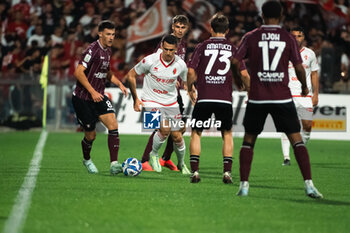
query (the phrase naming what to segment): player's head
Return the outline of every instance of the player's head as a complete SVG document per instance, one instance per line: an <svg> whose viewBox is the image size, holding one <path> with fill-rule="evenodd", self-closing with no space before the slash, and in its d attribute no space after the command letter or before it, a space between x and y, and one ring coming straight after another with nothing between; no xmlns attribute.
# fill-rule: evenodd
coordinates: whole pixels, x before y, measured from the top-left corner
<svg viewBox="0 0 350 233"><path fill-rule="evenodd" d="M100 43L101 43L103 47L108 47L112 46L113 40L115 36L115 25L112 21L106 20L102 21L101 21L98 26L98 32Z"/></svg>
<svg viewBox="0 0 350 233"><path fill-rule="evenodd" d="M172 27L173 35L179 39L182 39L184 35L185 35L188 30L189 26L189 22L188 18L184 15L176 15L172 20Z"/></svg>
<svg viewBox="0 0 350 233"><path fill-rule="evenodd" d="M174 57L177 50L177 38L173 35L166 35L162 40L162 51L163 49L162 55L162 59L168 62L170 62Z"/></svg>
<svg viewBox="0 0 350 233"><path fill-rule="evenodd" d="M267 20L265 19L276 19L280 20L282 16L282 7L279 1L273 0L268 0L270 1L266 1L262 6L262 15L265 21Z"/></svg>
<svg viewBox="0 0 350 233"><path fill-rule="evenodd" d="M304 29L301 27L295 27L291 29L291 33L296 39L299 47L302 47L302 44L305 38L305 36Z"/></svg>
<svg viewBox="0 0 350 233"><path fill-rule="evenodd" d="M214 33L220 33L225 34L228 32L229 22L227 17L222 14L218 13L214 15L213 15L210 21L210 24L212 29Z"/></svg>

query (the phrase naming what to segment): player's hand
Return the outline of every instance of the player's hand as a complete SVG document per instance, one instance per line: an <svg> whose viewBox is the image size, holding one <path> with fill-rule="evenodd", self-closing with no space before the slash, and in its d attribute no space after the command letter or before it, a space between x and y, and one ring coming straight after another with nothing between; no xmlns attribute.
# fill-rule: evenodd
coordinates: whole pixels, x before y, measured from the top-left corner
<svg viewBox="0 0 350 233"><path fill-rule="evenodd" d="M121 83L120 83L119 87L122 92L123 93L126 98L128 94L128 91L126 87Z"/></svg>
<svg viewBox="0 0 350 233"><path fill-rule="evenodd" d="M104 96L96 91L95 90L92 94L91 92L91 96L94 102L99 102L103 100Z"/></svg>
<svg viewBox="0 0 350 233"><path fill-rule="evenodd" d="M137 97L134 103L134 110L137 112L141 112L142 108L144 105L142 101L140 101Z"/></svg>
<svg viewBox="0 0 350 233"><path fill-rule="evenodd" d="M314 95L313 94L312 99L313 106L317 106L318 104L318 95Z"/></svg>
<svg viewBox="0 0 350 233"><path fill-rule="evenodd" d="M176 81L176 88L179 89L181 85L179 81Z"/></svg>
<svg viewBox="0 0 350 233"><path fill-rule="evenodd" d="M195 105L197 99L197 95L196 91L194 87L193 86L191 91L188 91L188 94L190 98L192 105Z"/></svg>
<svg viewBox="0 0 350 233"><path fill-rule="evenodd" d="M302 97L306 97L309 92L309 88L308 90L307 86L303 87L302 86L302 91L301 95Z"/></svg>

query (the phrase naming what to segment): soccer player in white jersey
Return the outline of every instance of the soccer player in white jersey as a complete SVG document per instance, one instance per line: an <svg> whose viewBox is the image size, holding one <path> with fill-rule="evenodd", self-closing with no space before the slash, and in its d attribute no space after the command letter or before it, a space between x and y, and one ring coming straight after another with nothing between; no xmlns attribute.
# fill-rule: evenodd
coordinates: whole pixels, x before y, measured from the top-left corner
<svg viewBox="0 0 350 233"><path fill-rule="evenodd" d="M289 87L297 110L298 116L302 123L302 127L301 136L305 145L309 140L312 127L313 106L316 106L318 103L319 81L318 72L319 68L316 56L314 52L310 49L304 46L305 33L301 27L296 27L291 30L292 35L294 35L297 41L302 59L303 63L302 64L305 70L307 86L310 92L305 98L300 95L301 91L301 84L298 80L292 63L290 61L288 69L289 77ZM284 158L283 166L290 166L290 158L289 154L290 150L290 143L286 135L283 132L281 138L282 150Z"/></svg>
<svg viewBox="0 0 350 233"><path fill-rule="evenodd" d="M150 153L150 158L149 162L155 172L161 172L162 168L159 162L158 151L169 135L173 138L175 148L174 149L178 159L178 169L184 174L190 174L190 173L184 162L185 152L186 147L181 132L181 115L177 99L177 94L176 83L178 76L186 83L188 70L186 64L179 56L175 55L177 48L177 38L172 35L168 35L163 38L161 47L162 51L161 53L156 52L146 57L128 72L127 78L129 82L131 92L134 102L134 110L140 113L142 105L148 111L159 111L161 115L161 127L153 137L152 151ZM138 97L136 91L136 75L145 74L142 91L141 100Z"/></svg>

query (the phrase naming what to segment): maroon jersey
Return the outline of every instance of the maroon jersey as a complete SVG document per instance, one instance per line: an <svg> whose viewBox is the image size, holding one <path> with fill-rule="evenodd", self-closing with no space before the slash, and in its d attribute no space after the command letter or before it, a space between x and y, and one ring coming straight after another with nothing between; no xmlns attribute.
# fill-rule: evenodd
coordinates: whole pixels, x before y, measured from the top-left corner
<svg viewBox="0 0 350 233"><path fill-rule="evenodd" d="M104 94L105 86L107 75L110 69L110 65L111 49L109 48L104 49L98 40L89 45L89 47L85 50L79 63L86 68L84 72L89 82L94 89L98 92L103 95ZM74 89L73 95L85 100L92 100L90 93L85 88L79 81L77 81L75 91Z"/></svg>
<svg viewBox="0 0 350 233"><path fill-rule="evenodd" d="M211 38L196 46L192 56L188 63L188 68L193 68L196 72L197 76L197 80L198 102L219 102L232 104L232 88L233 80L232 73L230 69L231 64L230 60L237 50L235 46L224 37L211 37ZM245 69L244 63L242 63L241 69Z"/></svg>
<svg viewBox="0 0 350 233"><path fill-rule="evenodd" d="M249 102L256 103L281 103L291 101L291 94L288 85L289 80L288 73L288 64L290 60L294 66L302 63L302 61L296 40L291 34L277 25L263 25L263 26L245 34L234 57L241 61L248 58L250 66L250 89Z"/></svg>

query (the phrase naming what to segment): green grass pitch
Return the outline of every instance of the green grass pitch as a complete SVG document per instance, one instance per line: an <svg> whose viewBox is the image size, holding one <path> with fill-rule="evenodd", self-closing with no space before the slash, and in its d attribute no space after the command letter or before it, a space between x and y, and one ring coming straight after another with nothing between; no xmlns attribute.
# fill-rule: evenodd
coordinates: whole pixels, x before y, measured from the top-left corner
<svg viewBox="0 0 350 233"><path fill-rule="evenodd" d="M92 157L100 172L95 175L88 174L82 163L80 142L84 134L79 133L49 133L43 153L43 157L35 188L33 192L30 207L23 228L23 232L44 233L53 232L62 233L149 232L156 233L189 232L193 233L202 232L218 233L231 232L300 232L335 233L350 232L350 164L349 141L340 141L310 140L308 146L312 167L313 181L325 198L321 200L312 200L304 194L303 181L294 157L290 167L281 166L283 160L279 139L258 139L255 150L250 180L250 192L248 197L239 197L235 195L238 189L239 181L238 157L242 138L234 138L233 185L225 185L222 181L222 171L221 138L209 137L202 137L202 153L200 163L201 183L191 184L188 177L164 168L163 173L143 172L137 177L126 177L122 174L113 177L109 175L109 157L107 145L107 135L98 134L92 150ZM16 197L26 175L40 132L8 132L0 134L0 230L2 230L13 206ZM129 157L140 158L149 136L131 135L120 135L120 143L119 160L122 161ZM187 152L190 138L186 137ZM189 167L188 152L185 160Z"/></svg>

